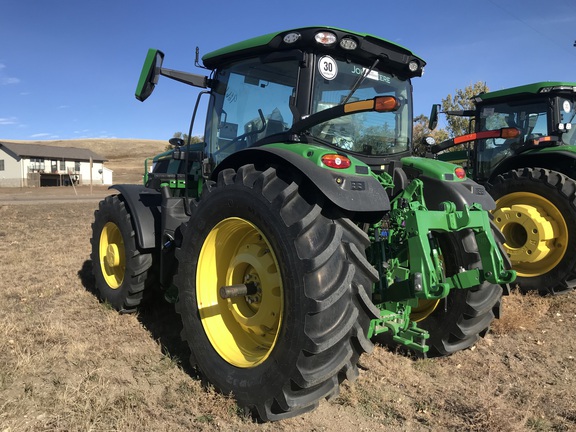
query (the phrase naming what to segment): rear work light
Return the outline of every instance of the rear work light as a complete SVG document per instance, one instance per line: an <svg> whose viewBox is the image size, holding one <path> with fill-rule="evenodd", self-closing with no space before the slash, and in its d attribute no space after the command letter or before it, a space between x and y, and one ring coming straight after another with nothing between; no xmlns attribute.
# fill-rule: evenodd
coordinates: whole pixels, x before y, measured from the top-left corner
<svg viewBox="0 0 576 432"><path fill-rule="evenodd" d="M316 42L326 46L332 45L337 42L336 41L337 39L335 34L327 31L321 31L316 34L315 37Z"/></svg>
<svg viewBox="0 0 576 432"><path fill-rule="evenodd" d="M326 46L330 45L334 45L336 42L336 35L333 33L325 31L321 32L318 32L314 38L318 43Z"/></svg>
<svg viewBox="0 0 576 432"><path fill-rule="evenodd" d="M340 169L345 169L351 167L351 162L349 158L343 155L337 154L327 154L321 157L321 161L327 166L331 168Z"/></svg>
<svg viewBox="0 0 576 432"><path fill-rule="evenodd" d="M354 50L357 48L358 44L353 38L349 37L344 37L340 42L339 44L343 49L348 50Z"/></svg>

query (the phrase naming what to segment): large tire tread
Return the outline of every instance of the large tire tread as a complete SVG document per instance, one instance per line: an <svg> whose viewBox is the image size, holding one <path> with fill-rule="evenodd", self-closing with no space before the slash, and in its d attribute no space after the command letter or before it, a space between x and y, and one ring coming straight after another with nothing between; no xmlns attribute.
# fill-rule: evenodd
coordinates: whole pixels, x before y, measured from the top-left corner
<svg viewBox="0 0 576 432"><path fill-rule="evenodd" d="M112 195L107 197L99 203L99 207L95 212L95 219L92 225L93 234L91 240L92 248L91 257L97 289L102 300L107 301L117 310L122 313L131 313L136 311L143 301L146 287L150 284L149 272L153 263L152 254L140 251L137 245L136 237L132 222L132 218L121 195ZM114 222L122 233L125 250L126 267L124 280L121 286L116 289L111 289L103 279L100 264L99 250L100 234L103 227L109 221Z"/></svg>
<svg viewBox="0 0 576 432"><path fill-rule="evenodd" d="M321 398L331 398L338 394L340 382L345 379L354 380L358 375L357 362L361 354L372 349L374 344L367 338L368 325L378 311L366 303L377 275L362 253L369 241L367 235L346 219L327 216L319 197L312 203L301 195L298 184L281 179L273 168L260 172L250 164L236 171L228 169L219 173L217 184L208 184L197 204L193 206L192 217L184 232L182 248L177 253L179 269L188 268L192 265L190 241L193 237L186 232L194 225L195 213L220 193L230 187L245 194L248 190L264 199L278 216L275 222L284 225L282 229L294 239L293 247L303 270L300 281L303 288L300 308L303 314L302 329L292 329L291 333L302 334L295 339L279 342L289 344L295 359L294 365L286 365L292 372L287 380L274 388L251 394L235 394L239 405L253 409L262 420L277 420L302 414L315 408ZM182 338L188 342L192 352L191 360L215 387L224 392L233 390L217 380L204 360L194 355L198 329L185 317L192 312L185 303L179 302L176 307L183 319ZM186 281L191 275L187 272L179 272L174 279L181 292L181 298L189 295ZM272 396L260 396L268 392Z"/></svg>
<svg viewBox="0 0 576 432"><path fill-rule="evenodd" d="M509 171L496 176L491 182L486 184L487 191L496 199L513 192L530 192L539 194L553 203L563 215L572 237L576 237L576 180L556 171L544 168L534 167L526 167ZM572 252L576 246L576 239L572 238L569 245L565 256L555 268L539 276L529 277L518 276L516 282L520 288L521 292L537 291L541 294L556 294L570 291L576 287L576 256ZM541 191L549 191L554 195L549 195ZM526 190L525 184L531 189Z"/></svg>
<svg viewBox="0 0 576 432"><path fill-rule="evenodd" d="M429 341L430 349L426 356L433 357L450 355L458 351L469 348L488 333L492 321L499 315L502 293L502 286L485 282L477 287L464 290L452 290L447 298L443 299L432 314L419 324L431 333ZM450 274L456 271L459 265L467 269L481 268L481 261L474 236L470 229L459 233L446 234L442 237L441 248L445 256L449 261L448 270Z"/></svg>

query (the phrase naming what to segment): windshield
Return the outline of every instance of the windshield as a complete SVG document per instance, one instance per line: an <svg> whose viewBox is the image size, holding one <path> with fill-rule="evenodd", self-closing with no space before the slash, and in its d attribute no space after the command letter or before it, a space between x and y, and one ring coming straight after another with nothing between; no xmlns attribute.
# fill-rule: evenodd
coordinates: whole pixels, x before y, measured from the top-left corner
<svg viewBox="0 0 576 432"><path fill-rule="evenodd" d="M313 89L311 114L327 109L344 102L349 97L348 102L373 98L377 96L395 96L401 104L397 111L384 113L374 112L359 113L331 120L316 126L310 131L313 136L343 150L368 155L384 155L408 151L411 138L411 85L409 80L403 81L389 74L376 70L369 71L360 65L335 59L330 56L323 56L318 59ZM361 79L357 89L351 94L353 88ZM363 74L367 74L363 80Z"/></svg>
<svg viewBox="0 0 576 432"><path fill-rule="evenodd" d="M216 163L218 163L230 154L243 148L251 146L254 142L267 136L287 130L292 124L293 119L289 104L296 87L299 64L294 60L269 63L263 63L258 59L250 59L233 64L228 68L219 70L215 77L216 83L213 95L212 111L208 117L206 140Z"/></svg>
<svg viewBox="0 0 576 432"><path fill-rule="evenodd" d="M481 178L488 178L494 167L498 164L515 149L527 142L548 135L548 119L546 101L535 103L512 104L506 103L485 106L480 109L478 131L495 130L506 127L514 127L520 130L519 137L511 139L499 138L478 140L478 173Z"/></svg>

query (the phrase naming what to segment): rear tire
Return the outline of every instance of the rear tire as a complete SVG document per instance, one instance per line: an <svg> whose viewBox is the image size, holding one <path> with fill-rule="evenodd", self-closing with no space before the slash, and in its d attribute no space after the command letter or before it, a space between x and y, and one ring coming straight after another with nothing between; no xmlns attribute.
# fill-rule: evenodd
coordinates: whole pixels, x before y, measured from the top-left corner
<svg viewBox="0 0 576 432"><path fill-rule="evenodd" d="M184 227L181 248L177 249L178 272L174 280L179 289L179 301L175 307L183 322L182 336L191 349L191 359L206 380L222 393L234 395L240 408L248 408L263 421L273 421L301 414L314 409L322 398L329 398L338 394L340 382L345 379L354 380L358 374L357 361L362 353L371 351L373 347L367 336L370 320L378 315L371 302L371 288L378 275L365 258L364 251L369 242L366 234L350 221L322 207L321 197L305 200L295 182L281 180L273 168L261 172L248 164L237 171L228 168L220 173L217 184L209 182L205 185L201 198L193 208L188 226ZM258 293L227 299L220 298L219 287L253 282L258 288Z"/></svg>
<svg viewBox="0 0 576 432"><path fill-rule="evenodd" d="M126 313L134 312L142 301L149 270L152 266L152 254L141 252L137 246L131 216L124 203L121 194L107 197L99 203L99 209L95 211L95 219L92 225L92 248L91 257L96 286L101 299L109 303L116 310Z"/></svg>
<svg viewBox="0 0 576 432"><path fill-rule="evenodd" d="M427 355L431 357L449 355L472 346L487 333L492 322L499 314L502 292L502 286L485 282L477 287L466 289L453 289L447 297L438 301L421 301L418 308L412 311L411 319L420 319L418 325L430 333L429 345L430 349ZM442 234L437 237L444 260L446 275L450 276L458 272L460 267L467 269L481 268L481 262L474 234L469 230L446 234Z"/></svg>
<svg viewBox="0 0 576 432"><path fill-rule="evenodd" d="M499 175L489 187L488 191L496 201L497 208L493 212L495 224L500 228L506 239L504 247L518 275L516 282L524 292L536 290L543 294L566 291L576 285L576 256L573 252L576 248L576 182L563 174L543 168L524 168Z"/></svg>

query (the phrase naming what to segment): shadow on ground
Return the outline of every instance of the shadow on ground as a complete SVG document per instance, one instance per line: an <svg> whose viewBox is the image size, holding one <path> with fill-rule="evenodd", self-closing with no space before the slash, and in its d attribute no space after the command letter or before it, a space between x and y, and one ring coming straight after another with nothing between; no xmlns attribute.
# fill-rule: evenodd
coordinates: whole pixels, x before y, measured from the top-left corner
<svg viewBox="0 0 576 432"><path fill-rule="evenodd" d="M137 318L150 333L152 338L160 343L163 354L169 357L173 361L177 361L181 368L192 377L198 378L197 372L190 366L189 362L190 352L188 346L181 340L180 335L182 328L180 316L176 313L174 305L164 300L161 290L157 290L147 296L144 302L138 309L137 314ZM78 276L84 288L103 303L95 286L95 280L92 273L92 260L86 260L78 272Z"/></svg>

